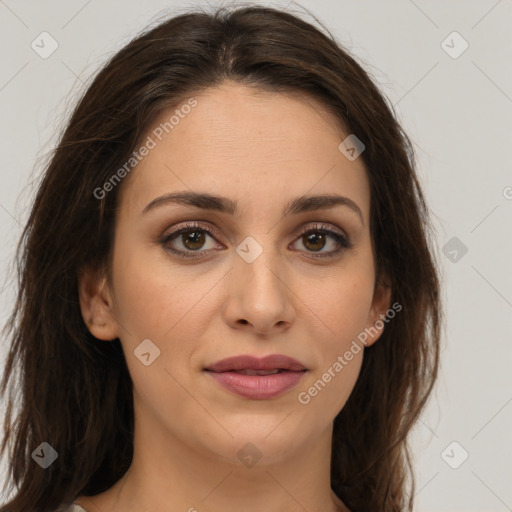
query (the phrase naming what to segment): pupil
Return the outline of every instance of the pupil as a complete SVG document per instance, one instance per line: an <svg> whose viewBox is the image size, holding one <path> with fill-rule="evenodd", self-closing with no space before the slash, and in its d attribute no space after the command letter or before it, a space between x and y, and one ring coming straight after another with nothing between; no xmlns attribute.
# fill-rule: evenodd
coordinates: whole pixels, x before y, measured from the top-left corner
<svg viewBox="0 0 512 512"><path fill-rule="evenodd" d="M199 231L190 231L187 233L183 233L184 238L185 236L184 244L187 248L192 249L199 249L204 243L204 234Z"/></svg>
<svg viewBox="0 0 512 512"><path fill-rule="evenodd" d="M313 251L317 251L322 249L324 245L325 239L324 234L320 233L314 234L306 235L306 241L305 246L312 249ZM316 245L320 240L320 247L309 247L310 244Z"/></svg>

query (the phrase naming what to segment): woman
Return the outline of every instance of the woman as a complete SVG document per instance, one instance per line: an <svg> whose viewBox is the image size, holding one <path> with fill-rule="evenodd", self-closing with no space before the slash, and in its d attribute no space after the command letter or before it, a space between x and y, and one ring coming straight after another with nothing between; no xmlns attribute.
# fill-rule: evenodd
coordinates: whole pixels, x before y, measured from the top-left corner
<svg viewBox="0 0 512 512"><path fill-rule="evenodd" d="M11 480L18 490L0 512L187 510L299 511L412 511L414 490L406 438L424 407L437 375L441 315L438 278L430 238L428 212L415 172L413 149L390 107L364 70L333 38L288 12L256 6L185 14L171 18L133 40L104 66L80 101L47 168L19 247L20 292L7 330L12 342L1 391L11 390L2 452L10 442ZM17 386L21 388L22 408L14 415Z"/></svg>

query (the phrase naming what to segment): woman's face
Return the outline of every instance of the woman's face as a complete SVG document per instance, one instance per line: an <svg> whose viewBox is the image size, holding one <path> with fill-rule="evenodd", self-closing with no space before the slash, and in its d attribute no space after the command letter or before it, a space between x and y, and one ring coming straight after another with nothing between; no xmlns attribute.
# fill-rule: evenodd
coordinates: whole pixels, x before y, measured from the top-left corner
<svg viewBox="0 0 512 512"><path fill-rule="evenodd" d="M337 147L350 134L340 132L335 119L313 100L253 90L228 82L194 96L193 107L172 109L159 118L142 142L149 148L131 174L125 178L116 219L111 288L100 286L88 305L82 300L83 316L101 316L104 325L92 322L91 333L102 339L120 338L133 383L138 435L173 440L209 456L237 462L244 450L262 455L259 465L278 461L331 433L332 421L345 404L358 378L364 350L356 351L353 341L389 308L389 296L379 286L374 296L375 272L369 226L370 190L362 158L348 159ZM308 369L298 375L287 372L285 377L214 375L205 369L223 359L247 354L259 358L278 353L295 359ZM174 193L206 194L225 199L196 204L155 199ZM298 198L326 195L346 197L328 207ZM221 380L231 382L240 381L236 389L221 386ZM188 225L189 231L174 237L167 236ZM296 382L292 388L279 387L284 382ZM381 334L366 337L368 346ZM162 129L177 109L176 117Z"/></svg>

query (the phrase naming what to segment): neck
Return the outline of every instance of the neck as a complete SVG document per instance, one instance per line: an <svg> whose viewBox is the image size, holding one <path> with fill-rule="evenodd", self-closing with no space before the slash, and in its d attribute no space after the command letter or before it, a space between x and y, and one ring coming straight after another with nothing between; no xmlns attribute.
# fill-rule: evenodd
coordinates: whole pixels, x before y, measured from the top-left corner
<svg viewBox="0 0 512 512"><path fill-rule="evenodd" d="M258 457L258 449L240 442L242 456L221 457L196 447L187 446L174 437L169 431L142 424L136 420L133 461L127 473L107 492L91 497L82 497L75 501L89 512L133 512L144 510L159 512L177 510L189 512L239 510L246 512L303 512L307 510L321 510L325 512L347 512L348 510L332 491L330 485L330 469L332 434L332 424L318 437L288 456L284 455L279 459L262 456L254 465L250 466L250 456ZM150 435L136 435L143 432L150 432ZM248 465L244 465L240 459L245 459Z"/></svg>

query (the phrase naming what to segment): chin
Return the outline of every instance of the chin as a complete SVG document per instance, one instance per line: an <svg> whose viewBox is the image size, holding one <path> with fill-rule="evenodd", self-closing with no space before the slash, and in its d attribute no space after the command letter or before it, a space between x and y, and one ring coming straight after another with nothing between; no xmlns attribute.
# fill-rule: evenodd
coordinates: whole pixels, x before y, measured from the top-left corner
<svg viewBox="0 0 512 512"><path fill-rule="evenodd" d="M292 456L296 451L302 451L300 447L307 443L308 436L303 427L299 425L285 424L290 418L283 420L287 416L282 414L255 425L251 423L252 418L245 417L245 425L241 425L237 428L232 428L227 423L222 423L230 435L224 432L214 440L212 436L202 441L207 441L207 449L224 462L238 466L243 465L250 468L256 465L260 467L277 464Z"/></svg>

